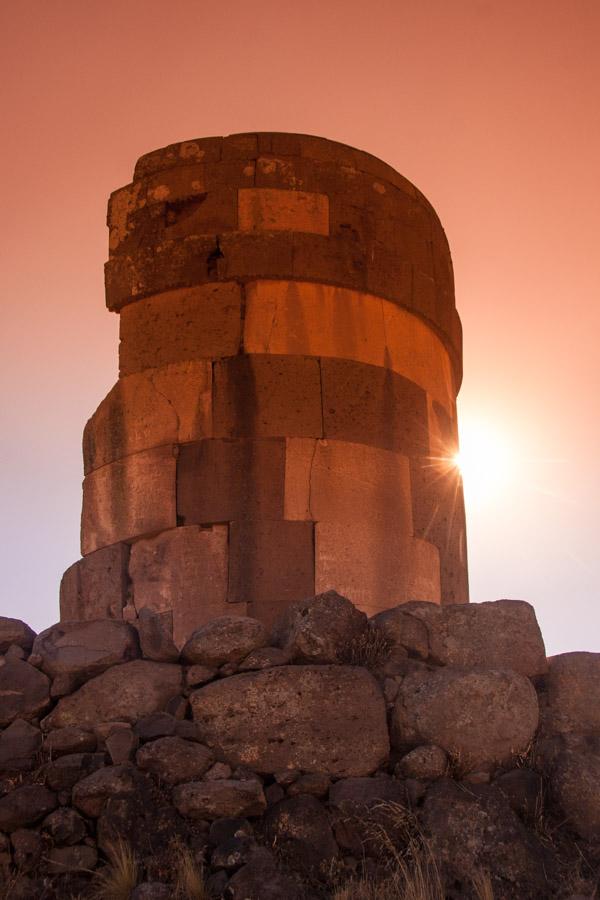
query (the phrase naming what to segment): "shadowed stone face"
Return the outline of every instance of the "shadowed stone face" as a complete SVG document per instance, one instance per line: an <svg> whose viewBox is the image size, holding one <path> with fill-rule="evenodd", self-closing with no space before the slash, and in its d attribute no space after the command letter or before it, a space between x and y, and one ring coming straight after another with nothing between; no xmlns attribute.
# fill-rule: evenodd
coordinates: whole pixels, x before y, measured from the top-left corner
<svg viewBox="0 0 600 900"><path fill-rule="evenodd" d="M65 573L61 590L61 618L134 617L144 608L172 616L176 642L180 647L195 628L217 616L247 613L269 625L289 603L335 588L371 616L388 605L417 600L460 604L468 600L462 491L457 471L436 461L457 451L456 396L461 381L461 326L455 307L450 250L437 216L422 194L389 166L366 153L324 139L300 135L261 133L187 141L147 154L138 161L132 183L112 193L109 204L109 258L106 268L107 306L120 315L120 378L84 428L83 558Z"/></svg>

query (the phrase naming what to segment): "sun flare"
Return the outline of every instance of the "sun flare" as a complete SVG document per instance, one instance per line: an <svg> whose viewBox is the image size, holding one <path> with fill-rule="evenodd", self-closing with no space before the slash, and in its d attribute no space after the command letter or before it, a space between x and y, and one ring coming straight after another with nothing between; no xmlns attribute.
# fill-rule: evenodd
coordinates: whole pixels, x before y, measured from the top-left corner
<svg viewBox="0 0 600 900"><path fill-rule="evenodd" d="M500 428L485 420L467 420L460 423L460 450L453 458L454 465L460 470L463 480L465 491L471 501L479 502L495 497L509 484L515 473L515 453L509 437Z"/></svg>

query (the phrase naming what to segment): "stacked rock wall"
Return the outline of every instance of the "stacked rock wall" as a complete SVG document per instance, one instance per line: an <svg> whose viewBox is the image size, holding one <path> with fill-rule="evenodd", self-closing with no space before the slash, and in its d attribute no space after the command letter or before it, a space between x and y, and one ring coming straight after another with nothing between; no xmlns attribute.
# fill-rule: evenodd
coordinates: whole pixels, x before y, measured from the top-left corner
<svg viewBox="0 0 600 900"><path fill-rule="evenodd" d="M407 603L368 619L347 600L332 592L290 605L270 633L258 619L222 616L196 629L179 653L157 615L146 612L133 623L111 620L58 624L37 636L18 620L0 619L0 874L11 900L97 896L98 876L121 838L137 861L131 900L199 896L175 889L182 847L202 872L208 896L230 900L313 900L403 896L398 859L406 860L410 879L425 857L427 882L435 876L441 886L426 896L471 899L591 898L600 873L600 655L570 652L548 660L532 607L519 601L441 607L425 603ZM475 888L485 876L487 892Z"/></svg>
<svg viewBox="0 0 600 900"><path fill-rule="evenodd" d="M85 426L81 561L65 573L61 594L62 619L133 615L143 607L173 612L175 639L181 645L193 623L232 611L270 623L290 600L334 587L369 614L409 599L459 604L468 601L463 500L458 472L447 463L457 449L455 401L461 378L461 328L455 308L450 253L439 219L422 194L393 169L368 154L321 138L280 134L248 134L179 143L140 158L133 182L112 195L109 206L110 256L106 269L107 305L120 315L120 379Z"/></svg>

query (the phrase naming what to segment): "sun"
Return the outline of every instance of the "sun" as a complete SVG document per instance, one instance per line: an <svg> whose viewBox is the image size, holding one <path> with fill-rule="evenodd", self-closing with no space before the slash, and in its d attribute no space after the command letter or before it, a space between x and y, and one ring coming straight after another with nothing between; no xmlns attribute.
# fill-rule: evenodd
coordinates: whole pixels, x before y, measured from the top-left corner
<svg viewBox="0 0 600 900"><path fill-rule="evenodd" d="M464 489L469 501L480 503L497 497L509 484L515 475L515 451L509 436L493 423L482 419L475 420L467 419L460 424L460 450L453 458L454 465L459 469L463 479Z"/></svg>

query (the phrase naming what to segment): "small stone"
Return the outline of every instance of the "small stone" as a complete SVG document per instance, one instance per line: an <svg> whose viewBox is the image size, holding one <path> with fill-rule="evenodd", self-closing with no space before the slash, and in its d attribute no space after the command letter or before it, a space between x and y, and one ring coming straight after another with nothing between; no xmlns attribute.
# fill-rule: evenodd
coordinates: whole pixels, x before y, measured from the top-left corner
<svg viewBox="0 0 600 900"><path fill-rule="evenodd" d="M198 664L210 667L220 667L228 663L238 663L252 651L267 644L267 634L263 623L249 617L237 616L222 616L212 620L193 633L180 654L186 664Z"/></svg>
<svg viewBox="0 0 600 900"><path fill-rule="evenodd" d="M52 758L57 758L69 754L80 752L94 752L97 747L97 739L94 733L79 728L75 726L64 727L52 731L46 736L44 744L44 750L49 753Z"/></svg>
<svg viewBox="0 0 600 900"><path fill-rule="evenodd" d="M396 772L397 776L402 777L430 781L444 776L448 766L448 758L444 750L437 746L431 745L421 745L408 753L397 763Z"/></svg>
<svg viewBox="0 0 600 900"><path fill-rule="evenodd" d="M282 853L304 871L318 870L323 863L336 857L338 853L338 847L334 838L328 815L324 807L315 797L304 795L283 800L279 803L269 808L265 816L265 826L267 837L272 846L277 846Z"/></svg>
<svg viewBox="0 0 600 900"><path fill-rule="evenodd" d="M109 799L127 799L132 797L137 793L140 777L134 768L126 765L105 767L84 778L77 783L73 790L73 805L85 815L97 819L102 813Z"/></svg>
<svg viewBox="0 0 600 900"><path fill-rule="evenodd" d="M392 704L396 698L399 688L399 683L392 678L386 678L384 682L384 695L386 700L388 704Z"/></svg>
<svg viewBox="0 0 600 900"><path fill-rule="evenodd" d="M287 795L291 797L304 794L310 795L320 798L327 796L331 785L331 781L327 775L323 773L307 773L302 775L287 788Z"/></svg>
<svg viewBox="0 0 600 900"><path fill-rule="evenodd" d="M258 782L225 779L211 782L192 782L178 785L173 792L173 802L181 815L194 819L212 820L223 817L258 816L267 808L262 786Z"/></svg>
<svg viewBox="0 0 600 900"><path fill-rule="evenodd" d="M177 720L171 714L164 712L158 712L142 718L135 724L134 730L142 743L160 738L174 735L177 728Z"/></svg>
<svg viewBox="0 0 600 900"><path fill-rule="evenodd" d="M69 872L88 871L92 870L96 867L98 860L97 852L95 848L85 845L76 845L67 847L53 848L48 854L49 872L52 874L59 874L62 872Z"/></svg>
<svg viewBox="0 0 600 900"><path fill-rule="evenodd" d="M45 771L46 782L53 791L68 791L79 781L104 766L104 753L77 753L62 756L47 765Z"/></svg>
<svg viewBox="0 0 600 900"><path fill-rule="evenodd" d="M213 761L212 752L202 744L194 743L174 736L161 738L145 744L137 753L136 760L138 767L155 775L167 784L174 785L184 782L189 782L202 777Z"/></svg>
<svg viewBox="0 0 600 900"><path fill-rule="evenodd" d="M34 761L42 746L42 736L41 731L22 719L15 719L0 735L0 771L30 771L33 767Z"/></svg>
<svg viewBox="0 0 600 900"><path fill-rule="evenodd" d="M287 650L276 647L265 647L252 651L238 666L238 671L242 672L256 670L260 670L288 664L291 658L291 653Z"/></svg>
<svg viewBox="0 0 600 900"><path fill-rule="evenodd" d="M280 801L286 796L284 789L281 785L275 783L270 785L264 790L265 796L268 806L271 806Z"/></svg>
<svg viewBox="0 0 600 900"><path fill-rule="evenodd" d="M178 720L184 720L186 717L189 705L188 699L181 695L176 695L170 699L165 706L165 711Z"/></svg>
<svg viewBox="0 0 600 900"><path fill-rule="evenodd" d="M12 618L0 616L0 654L4 654L9 649L11 645L17 645L25 650L30 651L35 638L35 633L27 624L20 620Z"/></svg>
<svg viewBox="0 0 600 900"><path fill-rule="evenodd" d="M367 628L368 622L366 615L357 609L351 601L332 590L318 595L308 600L289 605L276 623L273 632L275 643L289 653L292 659L302 662L336 663L342 661L353 641L357 640Z"/></svg>
<svg viewBox="0 0 600 900"><path fill-rule="evenodd" d="M211 864L213 868L220 868L230 870L238 869L248 861L252 851L256 847L256 843L253 838L243 837L235 837L214 848L211 858Z"/></svg>
<svg viewBox="0 0 600 900"><path fill-rule="evenodd" d="M25 829L18 829L11 834L11 841L13 849L13 861L16 868L24 872L30 872L37 866L42 856L43 842L40 834L36 831Z"/></svg>
<svg viewBox="0 0 600 900"><path fill-rule="evenodd" d="M182 720L176 722L176 736L198 743L204 743L205 734L204 730L200 724L189 720Z"/></svg>
<svg viewBox="0 0 600 900"><path fill-rule="evenodd" d="M44 817L56 807L56 795L41 784L19 786L0 799L0 831L11 832L19 828L34 824Z"/></svg>
<svg viewBox="0 0 600 900"><path fill-rule="evenodd" d="M253 837L253 830L249 821L245 818L233 817L225 817L216 820L211 823L208 836L210 842L213 846L217 846L235 838L246 837Z"/></svg>
<svg viewBox="0 0 600 900"><path fill-rule="evenodd" d="M193 665L186 668L184 676L185 683L188 688L199 686L213 680L217 676L218 668L199 665Z"/></svg>
<svg viewBox="0 0 600 900"><path fill-rule="evenodd" d="M218 673L221 678L230 677L238 672L238 666L234 663L227 663L219 668Z"/></svg>
<svg viewBox="0 0 600 900"><path fill-rule="evenodd" d="M142 656L147 659L159 662L177 662L179 658L179 651L173 641L172 636L172 613L158 613L144 606L139 612L137 626L141 648Z"/></svg>
<svg viewBox="0 0 600 900"><path fill-rule="evenodd" d="M110 756L113 765L119 765L131 761L134 757L139 744L139 738L129 726L112 731L106 739L106 749Z"/></svg>
<svg viewBox="0 0 600 900"><path fill-rule="evenodd" d="M470 772L464 775L461 780L463 783L472 784L488 784L491 780L489 772L483 771L473 771L475 772Z"/></svg>
<svg viewBox="0 0 600 900"><path fill-rule="evenodd" d="M67 807L63 807L55 810L45 818L42 826L44 830L48 831L53 840L56 845L72 845L81 842L85 837L87 832L85 823L82 817L74 809Z"/></svg>
<svg viewBox="0 0 600 900"><path fill-rule="evenodd" d="M204 780L209 781L227 779L231 778L232 774L232 769L227 763L217 762L213 765L212 765L204 775Z"/></svg>
<svg viewBox="0 0 600 900"><path fill-rule="evenodd" d="M13 659L23 660L27 659L28 655L26 650L16 644L12 644L6 651L4 655L6 660L15 660Z"/></svg>
<svg viewBox="0 0 600 900"><path fill-rule="evenodd" d="M300 775L299 769L285 769L284 770L276 771L273 776L276 782L284 788L292 784Z"/></svg>

